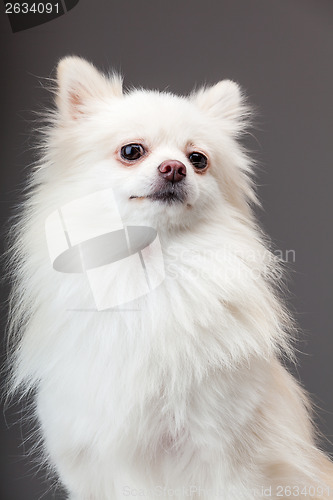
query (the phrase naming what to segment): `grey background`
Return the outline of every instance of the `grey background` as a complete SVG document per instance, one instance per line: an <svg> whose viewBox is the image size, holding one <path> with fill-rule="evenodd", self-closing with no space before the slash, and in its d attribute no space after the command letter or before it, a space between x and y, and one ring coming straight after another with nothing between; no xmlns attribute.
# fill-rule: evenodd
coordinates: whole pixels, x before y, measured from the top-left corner
<svg viewBox="0 0 333 500"><path fill-rule="evenodd" d="M223 78L230 78L240 82L259 111L257 131L247 141L261 165L258 175L259 195L265 209L257 214L265 230L270 234L279 250L295 249L296 261L292 265L290 306L295 309L303 334L298 346L300 363L297 375L311 393L319 409L318 426L329 439L333 437L332 348L332 233L331 229L333 173L332 164L333 120L332 103L333 81L333 2L329 0L177 0L160 1L132 0L95 1L80 0L79 4L66 15L51 22L24 32L12 34L2 4L1 15L1 113L2 117L1 180L1 222L6 222L12 206L18 201L25 176L33 159L30 110L36 110L49 102L49 97L39 82L39 78L50 76L58 58L68 54L77 54L89 59L102 69L116 68L125 74L125 83L186 93L196 84L213 83ZM51 486L31 460L23 458L22 435L26 438L27 429L13 424L21 412L19 405L13 405L1 417L1 500L27 500L64 498L60 491L43 493ZM329 441L324 440L322 446L332 452ZM3 302L9 292L4 286Z"/></svg>

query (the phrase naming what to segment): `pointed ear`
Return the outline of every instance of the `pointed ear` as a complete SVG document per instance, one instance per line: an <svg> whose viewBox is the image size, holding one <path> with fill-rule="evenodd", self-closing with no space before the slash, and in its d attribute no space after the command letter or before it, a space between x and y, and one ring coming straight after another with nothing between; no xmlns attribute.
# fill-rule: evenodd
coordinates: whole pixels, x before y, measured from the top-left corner
<svg viewBox="0 0 333 500"><path fill-rule="evenodd" d="M245 126L250 114L249 108L245 103L245 99L238 84L230 80L223 80L208 88L202 88L192 96L197 105L205 112L214 118L223 120L230 130L235 133L241 131Z"/></svg>
<svg viewBox="0 0 333 500"><path fill-rule="evenodd" d="M85 114L87 105L91 99L95 98L112 97L122 97L122 81L121 77L117 75L113 75L108 78L101 73L91 64L82 58L72 56L61 59L57 68L57 79L58 89L56 102L60 112L65 118L76 119Z"/></svg>

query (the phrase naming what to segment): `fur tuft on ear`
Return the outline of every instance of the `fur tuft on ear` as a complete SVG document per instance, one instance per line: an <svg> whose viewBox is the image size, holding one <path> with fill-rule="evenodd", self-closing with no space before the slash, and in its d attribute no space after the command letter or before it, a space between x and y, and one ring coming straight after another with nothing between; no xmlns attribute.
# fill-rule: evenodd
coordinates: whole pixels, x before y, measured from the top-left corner
<svg viewBox="0 0 333 500"><path fill-rule="evenodd" d="M214 118L224 120L232 132L238 132L242 130L246 124L250 114L250 109L245 103L245 99L238 84L230 80L223 80L210 87L203 87L197 92L193 94L192 98L202 110Z"/></svg>
<svg viewBox="0 0 333 500"><path fill-rule="evenodd" d="M85 106L92 98L115 97L122 97L122 78L116 74L107 77L98 71L94 66L84 59L74 56L69 56L60 60L57 69L57 77L58 89L56 102L60 112L65 118L76 119L85 114Z"/></svg>

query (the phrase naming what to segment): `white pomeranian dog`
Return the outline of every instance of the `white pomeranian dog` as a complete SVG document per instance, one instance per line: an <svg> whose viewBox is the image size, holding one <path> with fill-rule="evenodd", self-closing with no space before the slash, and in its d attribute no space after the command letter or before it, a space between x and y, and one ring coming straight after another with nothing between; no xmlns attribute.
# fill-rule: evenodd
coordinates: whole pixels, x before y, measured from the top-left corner
<svg viewBox="0 0 333 500"><path fill-rule="evenodd" d="M332 498L332 464L316 445L308 398L280 361L293 356L290 341L293 323L280 298L281 270L255 220L252 209L257 200L251 178L253 164L238 141L249 122L249 110L237 84L227 79L183 98L166 92L140 90L122 91L121 77L101 75L90 63L75 56L60 60L57 73L56 108L50 115L44 137L42 158L31 175L28 194L15 223L11 265L14 281L11 313L12 353L11 392L34 393L43 446L43 458L56 473L71 500L118 500L128 497L221 500L253 500L259 498Z"/></svg>

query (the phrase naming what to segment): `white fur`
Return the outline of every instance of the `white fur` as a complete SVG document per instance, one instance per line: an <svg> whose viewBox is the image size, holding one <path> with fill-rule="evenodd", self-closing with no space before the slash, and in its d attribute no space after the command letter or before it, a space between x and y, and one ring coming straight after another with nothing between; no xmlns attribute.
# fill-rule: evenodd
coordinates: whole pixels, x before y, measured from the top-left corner
<svg viewBox="0 0 333 500"><path fill-rule="evenodd" d="M12 248L13 289L11 314L14 351L11 390L35 391L38 417L48 462L55 469L72 500L117 500L128 497L154 498L252 500L261 497L262 487L271 498L281 498L279 487L315 487L330 483L330 463L315 446L306 395L278 361L283 355L292 356L289 338L293 323L278 296L281 272L253 218L251 204L256 202L251 180L252 164L236 140L247 124L249 113L237 84L226 80L185 97L155 91L135 90L122 94L119 76L104 77L88 62L70 56L59 63L57 109L51 116L51 125L46 129L43 158L30 177L30 190L15 227L15 241ZM159 287L128 306L132 311L80 312L67 309L70 300L82 309L89 303L81 275L58 273L51 268L43 227L47 216L65 203L106 188L113 188L124 224L156 227L162 246L167 277ZM187 166L188 202L170 205L147 199L129 199L131 195L144 196L152 189L160 162L175 158ZM150 152L138 165L125 167L116 155L121 146L131 142L142 142ZM204 175L196 173L187 156L187 147L206 151L211 166ZM114 280L120 290L136 277L125 272Z"/></svg>

